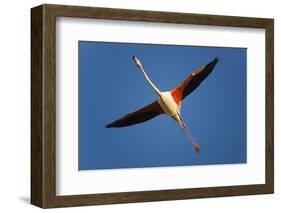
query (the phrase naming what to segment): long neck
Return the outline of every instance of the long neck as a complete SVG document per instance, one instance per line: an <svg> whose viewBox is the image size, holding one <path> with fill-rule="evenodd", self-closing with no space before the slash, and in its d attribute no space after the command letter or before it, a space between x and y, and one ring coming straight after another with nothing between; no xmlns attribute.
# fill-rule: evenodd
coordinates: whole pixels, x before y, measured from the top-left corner
<svg viewBox="0 0 281 213"><path fill-rule="evenodd" d="M160 91L159 90L152 82L149 78L144 70L145 69L141 66L139 67L142 72L142 74L143 74L145 79L156 93L158 95L160 95Z"/></svg>

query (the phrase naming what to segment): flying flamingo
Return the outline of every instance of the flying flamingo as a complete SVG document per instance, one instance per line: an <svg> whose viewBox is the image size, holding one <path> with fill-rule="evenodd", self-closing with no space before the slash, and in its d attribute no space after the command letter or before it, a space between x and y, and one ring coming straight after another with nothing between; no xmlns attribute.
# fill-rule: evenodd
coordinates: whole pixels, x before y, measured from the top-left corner
<svg viewBox="0 0 281 213"><path fill-rule="evenodd" d="M133 56L133 60L135 61L136 65L141 71L145 79L152 88L157 95L157 100L150 104L138 110L129 113L123 117L105 126L108 128L115 127L124 127L144 122L153 118L161 114L165 114L172 118L186 134L195 150L198 154L200 151L200 147L195 141L186 125L183 120L180 113L181 102L184 98L195 90L201 83L212 71L217 63L219 59L217 57L207 64L203 66L195 71L190 75L180 84L175 88L169 91L161 92L151 81L147 75L142 65L140 60L135 56Z"/></svg>

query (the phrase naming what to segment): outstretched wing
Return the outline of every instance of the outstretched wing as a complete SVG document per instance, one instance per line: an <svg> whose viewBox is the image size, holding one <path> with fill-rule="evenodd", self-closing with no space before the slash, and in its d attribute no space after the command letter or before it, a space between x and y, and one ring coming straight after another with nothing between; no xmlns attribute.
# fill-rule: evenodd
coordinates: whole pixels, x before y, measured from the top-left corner
<svg viewBox="0 0 281 213"><path fill-rule="evenodd" d="M172 96L175 98L176 102L180 102L182 100L188 95L194 91L202 82L213 70L219 60L217 57L214 59L209 63L203 66L197 70L195 71L184 80L179 86L172 90Z"/></svg>
<svg viewBox="0 0 281 213"><path fill-rule="evenodd" d="M163 113L163 111L161 107L158 103L157 101L154 102L136 111L128 113L128 114L121 118L105 126L108 128L115 127L124 127L136 124L141 123L145 121L149 120L162 113Z"/></svg>

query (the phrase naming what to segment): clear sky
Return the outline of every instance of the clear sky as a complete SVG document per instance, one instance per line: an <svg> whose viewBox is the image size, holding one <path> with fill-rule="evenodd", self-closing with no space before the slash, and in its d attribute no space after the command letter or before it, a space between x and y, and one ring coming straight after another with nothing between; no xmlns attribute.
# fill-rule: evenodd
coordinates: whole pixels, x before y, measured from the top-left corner
<svg viewBox="0 0 281 213"><path fill-rule="evenodd" d="M246 61L247 48L222 48L166 45L109 43L80 41L78 46L79 50L79 170L126 168L219 164L246 163L247 159L246 152ZM133 54L139 58L152 81L162 92L172 89L185 79L191 72L211 61L214 57L218 57L219 61L214 70L193 93L186 97L181 106L181 113L194 138L201 147L201 151L198 155L192 147L186 136L173 120L165 115L160 115L149 121L129 127L105 129L105 125L123 116L129 112L139 109L155 100L156 96L141 74L132 59Z"/></svg>

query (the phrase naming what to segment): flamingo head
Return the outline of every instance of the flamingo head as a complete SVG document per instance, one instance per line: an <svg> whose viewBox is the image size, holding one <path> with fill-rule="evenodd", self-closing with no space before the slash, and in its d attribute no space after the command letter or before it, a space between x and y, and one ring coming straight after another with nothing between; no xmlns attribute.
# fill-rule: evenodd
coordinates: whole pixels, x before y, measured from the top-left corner
<svg viewBox="0 0 281 213"><path fill-rule="evenodd" d="M135 56L133 56L133 60L135 61L137 67L141 68L142 66L142 65L139 59Z"/></svg>

